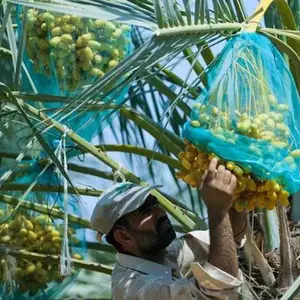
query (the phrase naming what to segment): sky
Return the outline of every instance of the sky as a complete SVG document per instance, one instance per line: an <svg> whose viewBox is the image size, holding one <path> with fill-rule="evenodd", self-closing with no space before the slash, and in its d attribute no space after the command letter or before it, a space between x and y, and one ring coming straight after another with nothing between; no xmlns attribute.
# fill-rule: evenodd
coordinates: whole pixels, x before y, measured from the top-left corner
<svg viewBox="0 0 300 300"><path fill-rule="evenodd" d="M248 16L249 14L250 16L257 6L259 2L260 1L254 0L244 0L244 2Z"/></svg>

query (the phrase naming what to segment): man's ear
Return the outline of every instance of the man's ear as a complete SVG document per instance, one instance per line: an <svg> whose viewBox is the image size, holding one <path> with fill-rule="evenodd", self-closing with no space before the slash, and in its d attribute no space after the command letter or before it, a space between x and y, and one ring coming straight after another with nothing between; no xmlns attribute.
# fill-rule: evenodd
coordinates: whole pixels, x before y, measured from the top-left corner
<svg viewBox="0 0 300 300"><path fill-rule="evenodd" d="M116 228L114 232L114 236L115 240L125 248L132 247L133 243L132 237L131 236L127 230L123 228Z"/></svg>

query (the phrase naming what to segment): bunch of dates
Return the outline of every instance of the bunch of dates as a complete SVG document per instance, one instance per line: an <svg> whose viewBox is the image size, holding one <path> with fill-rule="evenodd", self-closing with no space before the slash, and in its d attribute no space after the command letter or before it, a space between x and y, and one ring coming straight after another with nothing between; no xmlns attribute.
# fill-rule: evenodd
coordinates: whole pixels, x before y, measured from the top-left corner
<svg viewBox="0 0 300 300"><path fill-rule="evenodd" d="M54 224L49 217L45 215L31 216L25 212L14 215L5 222L0 225L0 245L20 251L25 250L32 253L48 254L55 255L60 255L61 251L63 235L63 226ZM57 263L53 264L44 261L36 260L29 260L21 258L16 258L16 265L13 270L8 270L9 266L4 256L0 261L0 280L5 281L7 276L7 272L9 272L12 280L14 281L19 292L24 293L28 293L32 296L49 287L47 286L55 282L62 282L65 278L61 276ZM80 242L75 235L76 233L74 229L68 228L68 235L71 246L78 246ZM73 251L71 247L70 248L73 259L82 259L81 255ZM8 216L12 210L0 210L0 217Z"/></svg>
<svg viewBox="0 0 300 300"><path fill-rule="evenodd" d="M130 46L130 27L113 22L97 19L84 18L72 15L41 11L34 9L27 10L26 45L27 55L33 63L36 72L49 77L54 74L57 78L61 91L73 91L85 84L90 83L96 78L100 78L108 71L112 68L118 65L120 61L124 59Z"/></svg>
<svg viewBox="0 0 300 300"><path fill-rule="evenodd" d="M252 176L250 172L243 170L240 166L233 162L227 161L227 162L220 160L225 166L229 170L237 177L237 186L235 192L235 198L234 205L237 211L242 211L245 209L252 211L255 207L273 210L279 201L284 206L288 206L289 202L288 198L290 195L279 183L274 180L259 180ZM176 177L182 180L193 187L197 187L209 165L210 160L216 156L213 154L207 154L201 151L188 141L185 140L186 147L184 152L179 153L179 158L185 171L180 171L176 173Z"/></svg>

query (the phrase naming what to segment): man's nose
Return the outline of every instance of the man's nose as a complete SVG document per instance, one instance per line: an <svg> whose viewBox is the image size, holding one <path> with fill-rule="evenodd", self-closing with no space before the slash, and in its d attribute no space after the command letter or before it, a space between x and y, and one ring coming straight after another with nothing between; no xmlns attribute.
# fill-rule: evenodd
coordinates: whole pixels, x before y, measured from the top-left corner
<svg viewBox="0 0 300 300"><path fill-rule="evenodd" d="M153 208L153 212L159 217L165 216L167 215L165 209L158 204L159 205L155 205Z"/></svg>

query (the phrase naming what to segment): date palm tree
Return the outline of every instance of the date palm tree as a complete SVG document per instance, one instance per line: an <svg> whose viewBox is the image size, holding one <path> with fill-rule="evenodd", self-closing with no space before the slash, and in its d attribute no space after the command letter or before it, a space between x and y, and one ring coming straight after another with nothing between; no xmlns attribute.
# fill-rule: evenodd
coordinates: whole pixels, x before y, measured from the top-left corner
<svg viewBox="0 0 300 300"><path fill-rule="evenodd" d="M141 185L147 184L140 176L139 170L132 172L141 156L149 165L142 177L155 181L157 171L153 162L165 165L179 195L184 195L185 204L155 190L154 194L159 201L180 224L184 230L206 228L204 208L196 192L176 179L174 171L182 168L177 158L179 152L184 149L184 144L180 137L180 133L191 112L191 106L207 85L207 69L214 62L216 49L221 49L226 41L242 31L257 32L269 38L285 57L299 90L300 86L300 61L299 0L262 0L252 15L247 15L243 0L185 0L181 1L167 0L132 0L56 1L2 0L3 13L0 34L1 64L7 68L9 75L1 74L2 125L3 129L2 163L7 164L8 170L0 179L3 192L0 196L1 202L48 214L48 210L42 205L29 203L13 198L8 194L15 191L36 192L61 192L64 188L38 184L38 179L32 184L20 184L9 182L11 174L20 161L27 157L36 159L35 153L43 151L47 158L38 157L40 164L47 164L49 158L69 184L68 192L77 195L99 196L102 191L74 186L68 174L68 170L112 180L116 172L128 180ZM112 21L130 25L134 49L130 55L95 82L86 86L77 94L58 96L40 93L33 83L32 76L24 63L26 43L26 30L18 31L15 27L26 27L26 13L22 13L24 18L15 25L15 4L24 12L32 8L51 12ZM67 170L50 146L48 137L52 134L57 136L64 135L80 153L87 153L103 163L110 171L69 163ZM281 250L287 255L287 260L282 259L283 272L280 281L282 286L289 286L293 283L292 268L293 260L289 242L286 215L284 209L279 209ZM105 129L97 127L100 145L93 144L72 127L67 132L64 125L67 120L83 116L88 112L94 112L86 124L94 124L99 121L108 125ZM265 214L264 229L269 250L273 250L278 244L278 235L269 229L277 226L275 212ZM260 262L259 267L266 284L273 284L275 279L271 269L255 245L250 243L255 262ZM111 152L125 153L132 170L124 168L109 156ZM76 262L79 267L109 273L112 268L85 262ZM77 216L69 216L69 221L88 229L88 221ZM26 137L21 151L10 143L12 137ZM128 88L128 95L118 102L113 98L124 89ZM25 91L21 88L26 78L31 85L32 91ZM53 209L52 213L55 218L64 218L64 212ZM36 258L34 253L22 253L25 259ZM293 294L298 287L293 286ZM108 140L106 132L111 133ZM14 250L15 255L21 254Z"/></svg>

